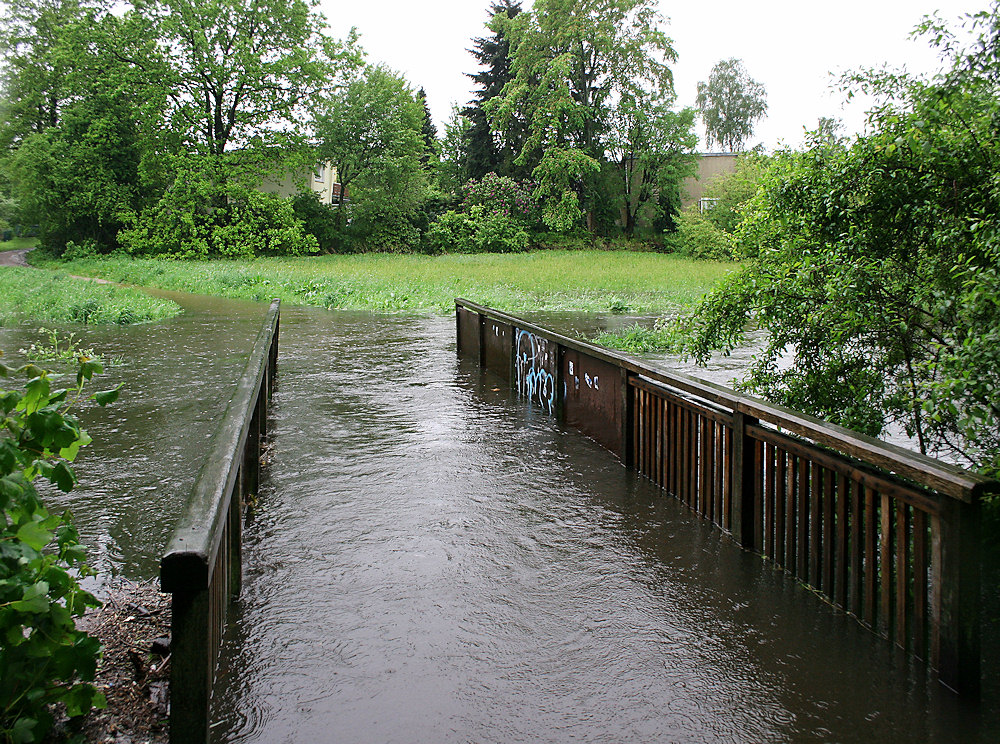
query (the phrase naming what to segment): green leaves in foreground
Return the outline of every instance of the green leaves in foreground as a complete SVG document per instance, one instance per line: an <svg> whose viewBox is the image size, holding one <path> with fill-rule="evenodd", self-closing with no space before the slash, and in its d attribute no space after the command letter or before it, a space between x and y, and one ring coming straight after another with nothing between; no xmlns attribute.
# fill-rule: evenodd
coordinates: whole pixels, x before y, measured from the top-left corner
<svg viewBox="0 0 1000 744"><path fill-rule="evenodd" d="M42 741L52 724L51 703L63 703L71 718L106 704L103 696L92 685L101 648L97 640L76 629L74 619L100 603L79 585L79 579L92 574L69 514L50 515L33 485L36 478L44 478L63 491L71 491L76 481L70 463L90 438L68 411L82 396L83 385L102 370L99 361L79 358L75 389L51 389L56 377L32 364L15 370L0 364L0 379L23 373L28 379L22 390L0 390L0 412L3 432L0 436L0 659L0 741L16 743ZM90 396L101 406L113 401L119 393L117 388Z"/></svg>

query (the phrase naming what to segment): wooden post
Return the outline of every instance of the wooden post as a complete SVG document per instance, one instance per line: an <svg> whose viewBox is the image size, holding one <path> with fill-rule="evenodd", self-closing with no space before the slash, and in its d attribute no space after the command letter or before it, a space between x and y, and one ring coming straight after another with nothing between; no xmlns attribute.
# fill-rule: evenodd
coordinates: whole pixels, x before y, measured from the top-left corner
<svg viewBox="0 0 1000 744"><path fill-rule="evenodd" d="M565 394L564 385L565 379L563 369L564 357L565 349L562 344L555 343L554 352L554 361L555 373L554 377L555 393L555 409L553 413L557 421L565 422Z"/></svg>
<svg viewBox="0 0 1000 744"><path fill-rule="evenodd" d="M750 550L759 550L760 546L756 545L754 525L759 516L754 513L754 489L755 465L754 442L746 433L746 426L758 423L756 419L736 410L733 417L732 494L732 513L731 517L732 535L743 548Z"/></svg>
<svg viewBox="0 0 1000 744"><path fill-rule="evenodd" d="M621 367L621 409L622 413L621 428L621 449L620 456L623 463L627 466L635 467L634 456L635 448L637 444L634 440L634 425L635 409L631 387L629 383L632 375L625 369Z"/></svg>
<svg viewBox="0 0 1000 744"><path fill-rule="evenodd" d="M209 626L211 621L210 610L210 589L191 592L179 591L173 592L171 628L170 742L200 743L209 741L209 723L210 701L215 662L211 649Z"/></svg>
<svg viewBox="0 0 1000 744"><path fill-rule="evenodd" d="M937 669L941 683L963 696L978 696L980 689L980 636L979 631L980 553L981 527L979 502L968 503L948 499L941 514L933 520L932 543L934 579L932 605L932 666Z"/></svg>

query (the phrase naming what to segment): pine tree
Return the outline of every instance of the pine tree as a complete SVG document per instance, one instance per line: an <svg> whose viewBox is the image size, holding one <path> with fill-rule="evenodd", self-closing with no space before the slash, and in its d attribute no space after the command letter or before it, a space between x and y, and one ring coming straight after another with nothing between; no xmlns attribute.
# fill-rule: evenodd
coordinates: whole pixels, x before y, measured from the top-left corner
<svg viewBox="0 0 1000 744"><path fill-rule="evenodd" d="M512 121L504 132L498 133L491 131L489 119L482 107L485 102L499 95L511 77L508 41L500 31L490 36L474 39L471 53L483 69L477 73L466 73L479 87L472 102L462 110L462 115L469 119L470 124L467 136L467 158L469 177L477 179L490 172L517 178L527 177L536 163L528 163L522 166L515 165L514 161L521 151L526 134L526 128L522 122ZM494 0L489 11L491 20L502 12L510 18L516 17L522 10L519 0Z"/></svg>
<svg viewBox="0 0 1000 744"><path fill-rule="evenodd" d="M421 162L426 169L431 161L437 161L439 158L439 152L438 131L436 126L433 121L427 101L425 89L421 87L416 95L417 102L422 106L423 112L423 120L421 130L421 134L424 144L424 152L421 158Z"/></svg>

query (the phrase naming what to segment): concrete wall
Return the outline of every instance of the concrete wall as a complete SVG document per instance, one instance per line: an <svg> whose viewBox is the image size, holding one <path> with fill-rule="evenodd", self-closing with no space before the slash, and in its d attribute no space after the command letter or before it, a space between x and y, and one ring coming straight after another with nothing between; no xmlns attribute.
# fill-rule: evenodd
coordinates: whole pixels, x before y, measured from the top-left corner
<svg viewBox="0 0 1000 744"><path fill-rule="evenodd" d="M288 173L281 179L265 178L260 187L263 192L276 194L283 197L288 197L298 193L304 180L306 186L319 195L320 202L324 204L331 204L334 193L334 186L337 182L337 171L328 163L319 164L308 173Z"/></svg>
<svg viewBox="0 0 1000 744"><path fill-rule="evenodd" d="M681 203L682 209L692 204L696 204L702 196L705 185L713 178L719 175L733 173L736 167L737 154L729 153L705 153L698 155L698 168L696 176L686 178L681 184Z"/></svg>

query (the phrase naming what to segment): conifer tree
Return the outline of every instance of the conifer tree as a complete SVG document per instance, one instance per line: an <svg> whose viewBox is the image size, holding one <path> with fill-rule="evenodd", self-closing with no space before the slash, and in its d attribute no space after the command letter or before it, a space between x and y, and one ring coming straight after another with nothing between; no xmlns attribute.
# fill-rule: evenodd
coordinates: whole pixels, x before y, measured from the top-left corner
<svg viewBox="0 0 1000 744"><path fill-rule="evenodd" d="M421 134L424 145L424 152L421 156L421 162L423 166L427 167L431 161L437 161L439 157L440 146L438 142L438 131L436 126L433 121L427 101L425 89L422 86L416 94L416 101L421 105L423 112L423 119L421 127Z"/></svg>
<svg viewBox="0 0 1000 744"><path fill-rule="evenodd" d="M487 101L499 95L508 81L512 79L509 55L509 42L502 31L498 31L490 36L473 39L473 47L470 51L482 68L479 72L466 74L478 85L474 100L460 112L469 122L466 142L468 174L472 178L479 179L487 173L491 172L516 178L526 177L538 162L529 163L524 166L515 165L514 160L521 152L526 135L526 127L523 120L512 119L502 133L491 132L489 118L482 107ZM505 14L509 18L515 18L522 10L519 0L495 0L490 7L490 23L499 14Z"/></svg>

